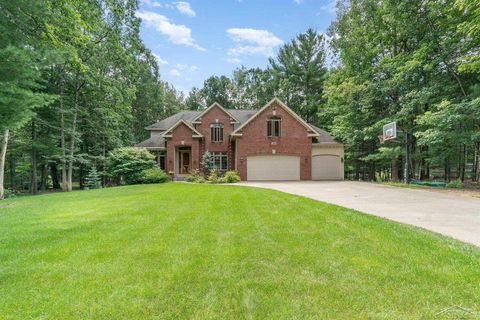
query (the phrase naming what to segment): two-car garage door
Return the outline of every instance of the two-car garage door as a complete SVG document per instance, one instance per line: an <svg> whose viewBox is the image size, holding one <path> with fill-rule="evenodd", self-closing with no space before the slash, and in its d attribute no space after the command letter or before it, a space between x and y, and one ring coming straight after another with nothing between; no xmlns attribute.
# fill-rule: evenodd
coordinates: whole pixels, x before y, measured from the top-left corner
<svg viewBox="0 0 480 320"><path fill-rule="evenodd" d="M270 180L300 180L300 156L275 155L261 155L257 156L247 156L247 180L253 181Z"/></svg>

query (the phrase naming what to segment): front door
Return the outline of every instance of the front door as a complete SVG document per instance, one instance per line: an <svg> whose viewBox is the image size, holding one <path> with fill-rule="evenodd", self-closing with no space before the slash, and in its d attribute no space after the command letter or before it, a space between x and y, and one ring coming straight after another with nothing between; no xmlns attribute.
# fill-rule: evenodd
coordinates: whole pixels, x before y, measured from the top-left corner
<svg viewBox="0 0 480 320"><path fill-rule="evenodd" d="M180 174L189 174L190 172L190 152L188 151L181 151L180 154L180 159L179 163L180 167L179 170Z"/></svg>

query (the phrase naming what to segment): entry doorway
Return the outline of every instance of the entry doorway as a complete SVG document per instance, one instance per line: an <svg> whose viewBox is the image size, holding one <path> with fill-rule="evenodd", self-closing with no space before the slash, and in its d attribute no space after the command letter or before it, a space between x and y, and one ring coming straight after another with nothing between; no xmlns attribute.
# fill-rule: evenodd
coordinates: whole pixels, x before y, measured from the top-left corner
<svg viewBox="0 0 480 320"><path fill-rule="evenodd" d="M178 174L182 175L186 175L190 173L191 169L191 148L189 147L180 147L178 150L178 160L177 164L178 164L177 170Z"/></svg>

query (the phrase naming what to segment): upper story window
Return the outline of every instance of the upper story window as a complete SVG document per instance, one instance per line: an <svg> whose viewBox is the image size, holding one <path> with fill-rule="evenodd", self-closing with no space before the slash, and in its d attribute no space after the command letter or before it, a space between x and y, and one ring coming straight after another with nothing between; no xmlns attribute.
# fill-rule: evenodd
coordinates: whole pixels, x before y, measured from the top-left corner
<svg viewBox="0 0 480 320"><path fill-rule="evenodd" d="M222 142L223 140L223 131L224 127L223 124L219 123L213 123L215 124L211 124L211 141L214 142Z"/></svg>
<svg viewBox="0 0 480 320"><path fill-rule="evenodd" d="M267 119L267 136L270 137L279 137L281 134L281 118L277 116L272 116Z"/></svg>

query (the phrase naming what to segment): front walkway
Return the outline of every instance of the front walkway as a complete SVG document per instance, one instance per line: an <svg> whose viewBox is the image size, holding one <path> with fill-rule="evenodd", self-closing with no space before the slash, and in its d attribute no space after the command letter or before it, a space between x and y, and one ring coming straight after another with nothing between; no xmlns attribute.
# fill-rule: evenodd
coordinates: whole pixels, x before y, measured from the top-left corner
<svg viewBox="0 0 480 320"><path fill-rule="evenodd" d="M297 181L293 182L242 182L241 185L269 188L326 202L339 205L392 220L425 228L454 238L480 246L480 198L476 198L430 191L395 187L365 182L339 181Z"/></svg>

